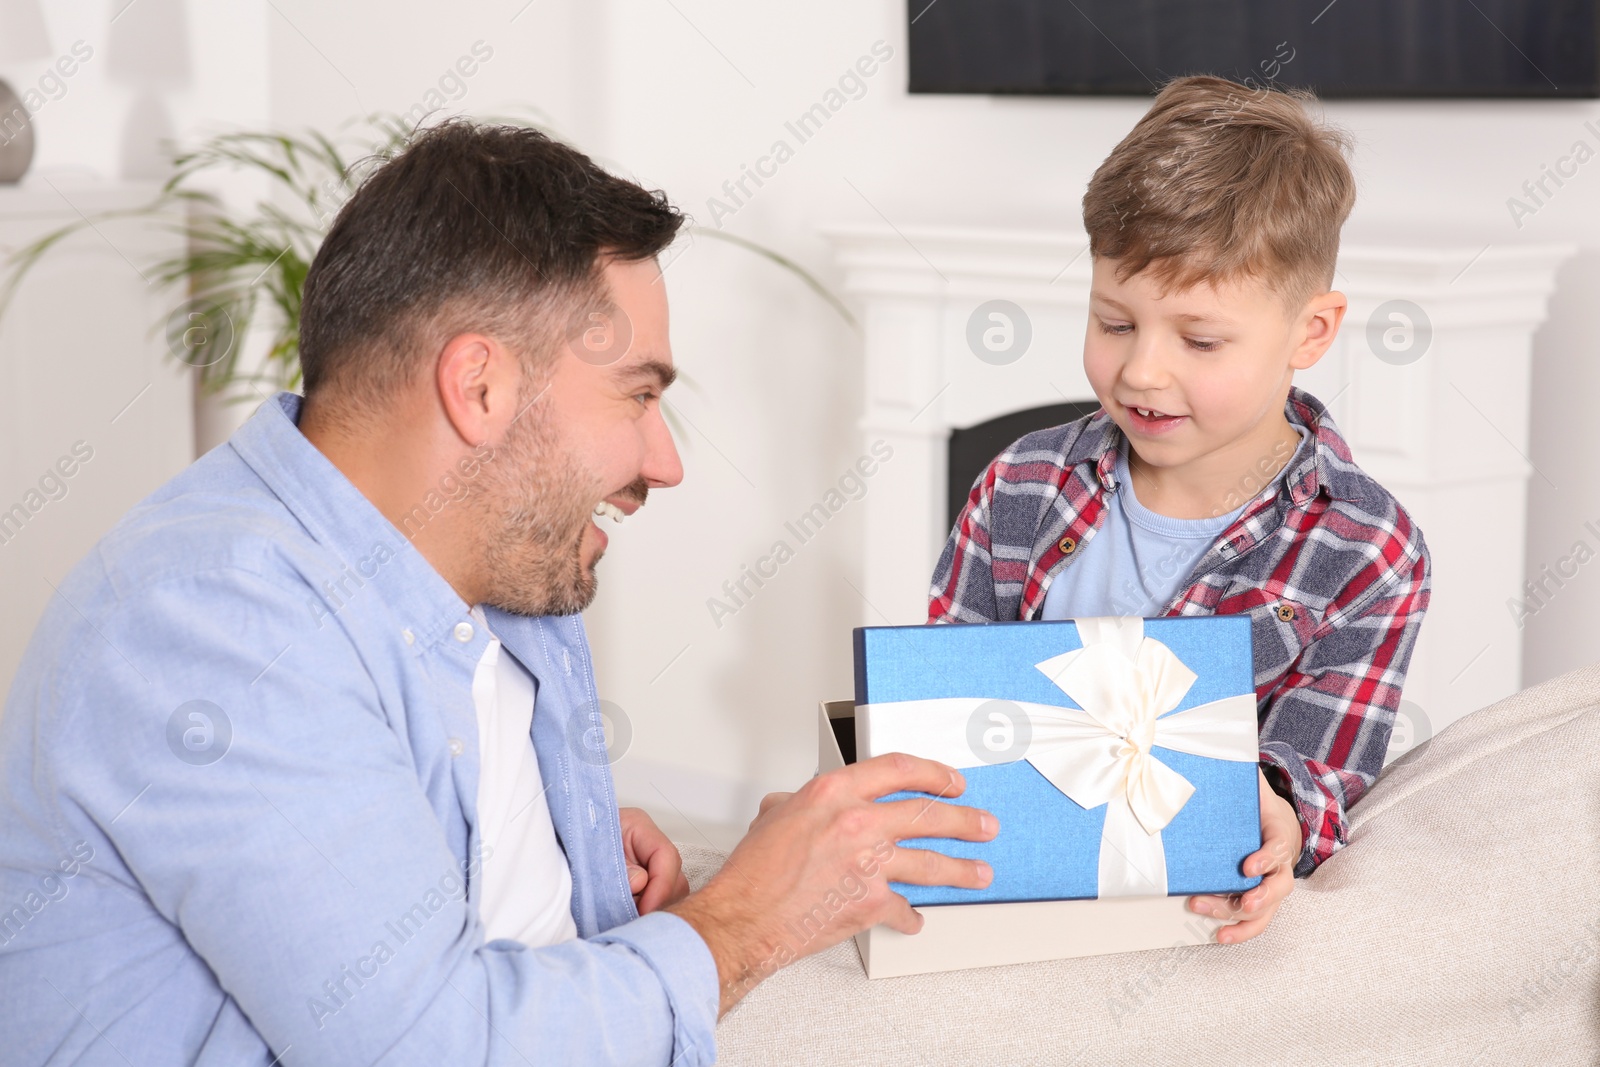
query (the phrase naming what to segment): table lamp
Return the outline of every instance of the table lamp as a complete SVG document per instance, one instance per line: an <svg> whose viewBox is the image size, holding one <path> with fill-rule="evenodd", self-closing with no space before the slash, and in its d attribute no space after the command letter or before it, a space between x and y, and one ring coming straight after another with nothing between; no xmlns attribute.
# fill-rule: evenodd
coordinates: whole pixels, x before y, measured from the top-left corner
<svg viewBox="0 0 1600 1067"><path fill-rule="evenodd" d="M0 0L0 63L19 63L49 57L52 49L38 0ZM32 160L34 149L33 119L23 102L9 84L0 79L0 183L16 183L27 172Z"/></svg>

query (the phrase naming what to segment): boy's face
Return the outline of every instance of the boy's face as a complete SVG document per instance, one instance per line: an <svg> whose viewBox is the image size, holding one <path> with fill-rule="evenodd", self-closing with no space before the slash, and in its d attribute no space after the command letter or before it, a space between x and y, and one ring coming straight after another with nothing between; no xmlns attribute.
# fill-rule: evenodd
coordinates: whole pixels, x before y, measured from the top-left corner
<svg viewBox="0 0 1600 1067"><path fill-rule="evenodd" d="M1345 298L1334 292L1315 297L1300 311L1291 313L1280 295L1254 279L1166 292L1148 271L1120 280L1115 276L1116 260L1095 259L1084 359L1086 374L1102 405L1127 436L1138 457L1151 467L1174 468L1230 451L1246 466L1255 461L1254 449L1269 450L1286 428L1283 410L1293 371L1311 366L1328 346L1342 316Z"/></svg>

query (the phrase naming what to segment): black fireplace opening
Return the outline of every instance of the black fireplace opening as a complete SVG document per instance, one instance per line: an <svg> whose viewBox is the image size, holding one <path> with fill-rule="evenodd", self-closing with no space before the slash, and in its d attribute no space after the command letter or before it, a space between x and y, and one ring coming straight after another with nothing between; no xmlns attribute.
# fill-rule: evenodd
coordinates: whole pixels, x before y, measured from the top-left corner
<svg viewBox="0 0 1600 1067"><path fill-rule="evenodd" d="M993 459L1020 438L1034 431L1074 421L1100 409L1098 400L1052 404L1009 413L970 427L952 430L949 441L947 468L947 525L952 528L965 505L973 483Z"/></svg>

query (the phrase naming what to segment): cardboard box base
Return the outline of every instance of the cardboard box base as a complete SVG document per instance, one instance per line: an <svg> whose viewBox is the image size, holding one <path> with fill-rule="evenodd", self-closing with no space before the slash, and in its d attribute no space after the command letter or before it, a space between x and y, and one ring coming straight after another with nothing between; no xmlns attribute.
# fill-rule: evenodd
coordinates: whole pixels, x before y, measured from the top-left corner
<svg viewBox="0 0 1600 1067"><path fill-rule="evenodd" d="M1187 896L925 906L919 909L925 921L922 931L908 936L879 925L855 937L869 979L1209 943L1222 923L1187 910ZM819 729L819 770L825 772L854 762L854 705L850 700L821 703Z"/></svg>

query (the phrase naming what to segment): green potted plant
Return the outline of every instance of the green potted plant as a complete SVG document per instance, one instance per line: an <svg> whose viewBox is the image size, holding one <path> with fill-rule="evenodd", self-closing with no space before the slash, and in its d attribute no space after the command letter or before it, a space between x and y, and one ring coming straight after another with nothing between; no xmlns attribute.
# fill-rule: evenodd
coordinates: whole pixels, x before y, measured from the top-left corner
<svg viewBox="0 0 1600 1067"><path fill-rule="evenodd" d="M177 358L198 368L201 391L235 401L259 399L261 390L292 389L299 385L298 335L301 294L307 271L336 212L371 168L403 148L418 130L396 115L375 115L356 123L355 155L321 132L240 131L214 135L173 157L173 173L150 203L136 209L86 217L51 232L10 255L0 290L0 316L31 269L64 239L104 219L131 216L155 219L185 236L184 251L152 266L152 281L174 292L175 305L165 321L169 349ZM201 179L229 169L264 174L283 196L281 201L263 200L245 214L231 214L219 196L201 186ZM810 272L776 250L713 228L690 226L689 235L727 242L752 252L793 274L854 327L856 322L844 303ZM261 367L250 371L241 364L242 339L263 332L269 341Z"/></svg>

